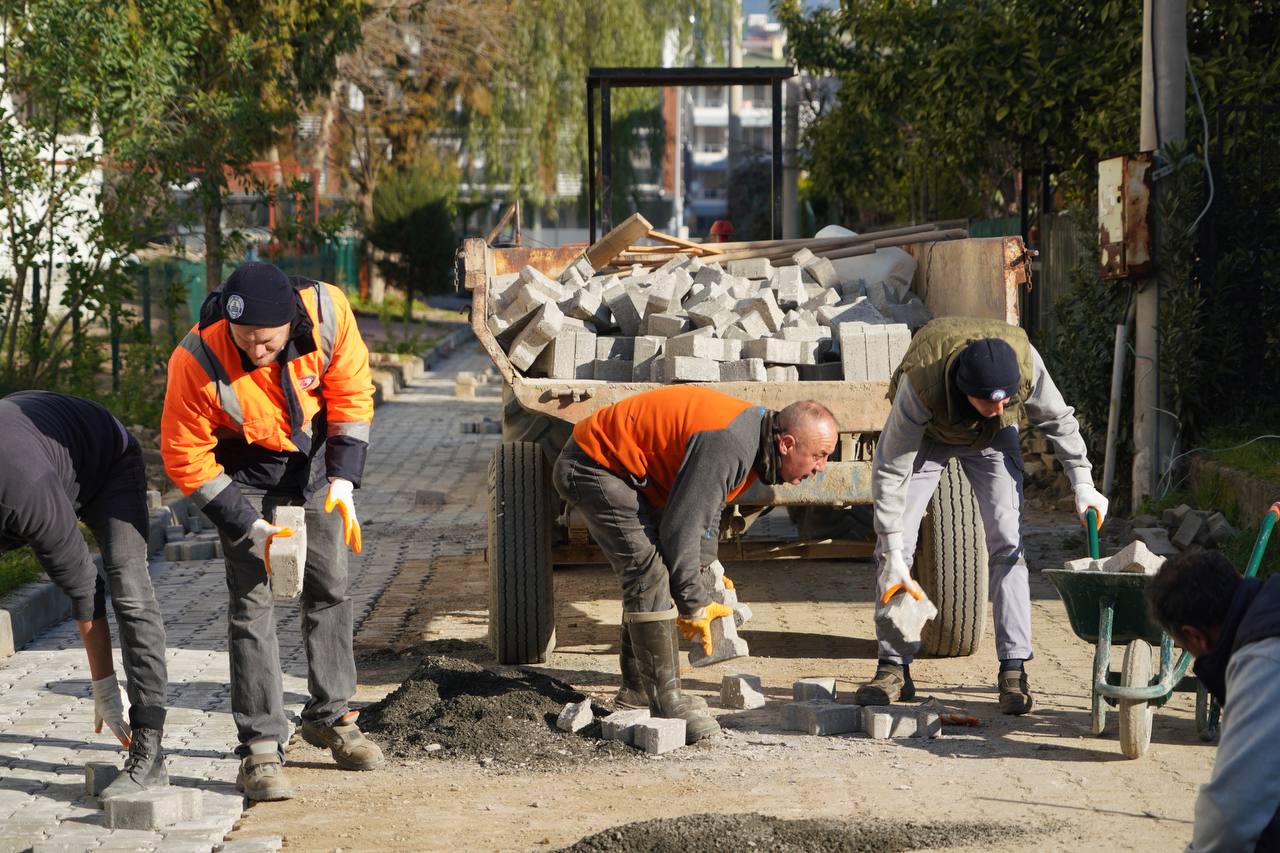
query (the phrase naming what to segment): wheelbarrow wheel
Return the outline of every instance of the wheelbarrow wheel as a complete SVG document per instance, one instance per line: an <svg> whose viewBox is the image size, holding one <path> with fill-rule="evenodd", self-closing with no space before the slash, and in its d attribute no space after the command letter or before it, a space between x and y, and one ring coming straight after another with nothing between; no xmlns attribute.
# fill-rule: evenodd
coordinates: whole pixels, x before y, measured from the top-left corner
<svg viewBox="0 0 1280 853"><path fill-rule="evenodd" d="M1149 748L1155 706L1149 701L1120 699L1119 704L1119 734L1122 753L1126 758L1135 759L1145 754ZM1126 687L1147 687L1152 683L1153 666L1151 645L1143 640L1135 640L1126 645L1121 672L1121 686Z"/></svg>

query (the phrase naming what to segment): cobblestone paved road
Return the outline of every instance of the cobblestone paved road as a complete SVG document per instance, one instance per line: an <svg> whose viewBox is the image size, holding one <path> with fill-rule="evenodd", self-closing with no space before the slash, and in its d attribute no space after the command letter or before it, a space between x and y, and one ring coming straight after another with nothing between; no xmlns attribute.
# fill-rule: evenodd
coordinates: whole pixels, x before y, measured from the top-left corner
<svg viewBox="0 0 1280 853"><path fill-rule="evenodd" d="M90 761L121 761L124 755L108 735L94 735L87 663L73 622L50 629L13 657L0 661L0 851L156 850L163 851L209 851L218 846L242 814L243 800L233 787L238 765L232 753L236 738L230 713L225 618L227 597L222 560L152 564L151 573L168 631L169 713L164 740L172 782L202 791L204 818L157 832L109 830L95 801L83 795L83 765ZM351 591L358 625L405 561L473 550L477 520L470 500L451 513L414 502L418 490L482 490L487 463L497 436L462 432L463 423L498 417L497 385L482 385L479 400L454 400L453 375L460 370L484 371L490 363L474 343L462 349L377 410L365 481L356 501L364 532L364 554L351 557ZM297 604L277 607L286 707L295 718L306 698L305 663ZM452 524L454 535L422 536L429 517L431 525ZM117 649L117 672L124 676Z"/></svg>

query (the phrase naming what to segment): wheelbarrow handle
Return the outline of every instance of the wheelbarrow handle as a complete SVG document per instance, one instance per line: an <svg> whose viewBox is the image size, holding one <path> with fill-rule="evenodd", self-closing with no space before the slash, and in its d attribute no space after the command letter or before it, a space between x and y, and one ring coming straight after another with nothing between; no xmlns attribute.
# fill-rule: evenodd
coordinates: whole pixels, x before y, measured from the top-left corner
<svg viewBox="0 0 1280 853"><path fill-rule="evenodd" d="M1089 557L1096 560L1100 558L1100 554L1098 512L1096 508L1090 507L1085 511L1085 524L1087 535L1089 550Z"/></svg>
<svg viewBox="0 0 1280 853"><path fill-rule="evenodd" d="M1266 550L1270 536L1280 516L1280 501L1277 501L1270 507L1261 524L1245 573L1245 577L1254 577L1257 573Z"/></svg>

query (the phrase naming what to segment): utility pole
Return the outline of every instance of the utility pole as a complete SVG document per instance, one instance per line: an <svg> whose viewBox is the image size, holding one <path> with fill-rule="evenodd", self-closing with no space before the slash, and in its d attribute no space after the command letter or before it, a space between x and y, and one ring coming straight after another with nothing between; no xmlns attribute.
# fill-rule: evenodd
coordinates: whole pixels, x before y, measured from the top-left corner
<svg viewBox="0 0 1280 853"><path fill-rule="evenodd" d="M1156 179L1149 212L1153 253L1154 277L1138 282L1136 296L1134 388L1134 448L1132 495L1134 507L1155 490L1174 453L1174 420L1159 410L1168 410L1159 377L1160 356L1158 333L1166 238L1157 213L1160 202L1167 192L1168 181ZM1144 0L1142 67L1141 151L1154 151L1171 142L1185 139L1186 57L1186 0ZM1156 162L1154 169L1159 170L1164 163Z"/></svg>
<svg viewBox="0 0 1280 853"><path fill-rule="evenodd" d="M799 169L799 113L800 85L795 78L784 82L785 102L785 114L784 145L782 153L783 171L783 208L782 235L783 239L794 239L800 236L798 187Z"/></svg>
<svg viewBox="0 0 1280 853"><path fill-rule="evenodd" d="M732 184L736 170L741 166L744 146L741 120L742 106L742 86L735 85L728 88L727 157L726 190ZM743 24L741 0L732 0L730 12L729 66L733 68L742 68L742 34ZM735 211L728 210L724 218L732 219Z"/></svg>

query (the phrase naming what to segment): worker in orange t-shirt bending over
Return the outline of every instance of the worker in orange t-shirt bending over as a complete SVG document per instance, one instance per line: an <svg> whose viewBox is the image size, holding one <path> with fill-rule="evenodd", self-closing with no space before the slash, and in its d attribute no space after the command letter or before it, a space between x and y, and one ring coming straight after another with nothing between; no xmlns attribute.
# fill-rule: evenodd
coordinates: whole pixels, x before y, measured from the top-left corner
<svg viewBox="0 0 1280 853"><path fill-rule="evenodd" d="M381 751L360 732L348 703L356 688L352 602L348 596L347 545L359 553L362 541L352 495L363 474L373 412L373 391L367 351L344 293L333 285L288 276L270 263L245 263L205 300L198 323L172 353L162 420L161 450L167 474L219 530L226 562L232 713L238 730L241 764L237 785L250 800L287 800L293 791L284 774L282 750L291 735L283 704L282 675L266 552L273 537L289 533L273 523L277 506L304 506L307 547L300 604L310 697L302 712L301 736L313 745L328 747L340 768L368 770L383 764Z"/></svg>
<svg viewBox="0 0 1280 853"><path fill-rule="evenodd" d="M797 483L822 471L839 438L835 419L827 408L814 401L799 401L776 413L705 387L671 386L639 394L602 409L578 423L554 467L553 480L559 495L581 512L594 540L602 548L621 580L624 609L620 657L623 683L615 703L624 707L648 707L653 716L685 719L688 744L717 733L720 727L705 713L706 704L679 689L677 630L710 643L710 620L732 612L711 600L710 574L702 570L716 558L722 508L757 479L768 484Z"/></svg>

